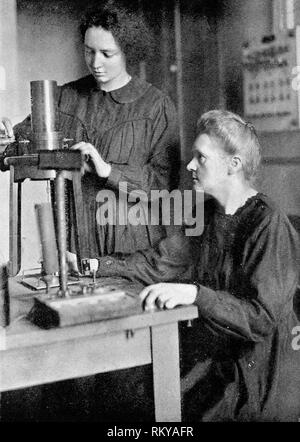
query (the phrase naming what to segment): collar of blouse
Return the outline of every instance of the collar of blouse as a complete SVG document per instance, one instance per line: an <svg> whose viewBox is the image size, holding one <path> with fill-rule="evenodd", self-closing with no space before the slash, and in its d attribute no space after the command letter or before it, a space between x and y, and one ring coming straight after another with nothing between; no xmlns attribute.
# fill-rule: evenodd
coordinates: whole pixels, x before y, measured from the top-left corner
<svg viewBox="0 0 300 442"><path fill-rule="evenodd" d="M132 103L140 97L144 95L151 85L150 83L141 80L136 76L132 76L131 80L124 86L118 89L108 92L112 96L113 100L119 103Z"/></svg>

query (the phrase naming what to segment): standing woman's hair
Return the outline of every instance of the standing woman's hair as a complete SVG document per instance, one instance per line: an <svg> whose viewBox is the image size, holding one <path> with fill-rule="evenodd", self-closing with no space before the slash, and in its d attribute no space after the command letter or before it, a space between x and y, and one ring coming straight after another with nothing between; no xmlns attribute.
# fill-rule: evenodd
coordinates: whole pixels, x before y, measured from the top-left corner
<svg viewBox="0 0 300 442"><path fill-rule="evenodd" d="M144 60L148 56L151 51L153 42L151 33L141 13L136 11L130 11L121 6L115 4L113 1L109 0L92 9L87 12L80 26L80 30L83 41L88 28L95 27L101 27L107 31L110 31L126 57L126 62L130 64Z"/></svg>
<svg viewBox="0 0 300 442"><path fill-rule="evenodd" d="M233 156L237 154L242 158L243 169L245 178L249 181L252 181L255 177L261 160L260 145L256 131L252 124L243 120L240 116L231 112L222 110L211 110L201 116L197 123L197 131L198 135L205 133L211 137L217 139L221 144L224 151L229 155Z"/></svg>

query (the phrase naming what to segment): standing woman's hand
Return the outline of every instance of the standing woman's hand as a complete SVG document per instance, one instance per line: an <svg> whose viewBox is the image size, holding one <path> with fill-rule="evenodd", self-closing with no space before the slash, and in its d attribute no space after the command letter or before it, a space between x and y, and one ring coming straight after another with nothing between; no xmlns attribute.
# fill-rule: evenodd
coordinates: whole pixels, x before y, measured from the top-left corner
<svg viewBox="0 0 300 442"><path fill-rule="evenodd" d="M94 169L97 175L101 178L106 178L110 175L111 169L111 165L103 160L100 154L92 144L84 142L79 142L71 147L71 149L76 150L80 150L84 158L84 171L92 172L94 167Z"/></svg>

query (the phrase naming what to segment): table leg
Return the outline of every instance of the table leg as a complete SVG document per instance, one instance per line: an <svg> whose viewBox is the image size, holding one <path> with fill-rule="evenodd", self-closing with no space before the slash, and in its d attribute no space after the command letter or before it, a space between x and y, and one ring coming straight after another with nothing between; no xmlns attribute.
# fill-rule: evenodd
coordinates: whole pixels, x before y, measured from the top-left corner
<svg viewBox="0 0 300 442"><path fill-rule="evenodd" d="M181 422L181 403L180 380L179 353L178 323L171 323L169 324L151 327L152 347L153 377L154 391L155 417L157 422Z"/></svg>
<svg viewBox="0 0 300 442"><path fill-rule="evenodd" d="M14 168L12 165L10 168L10 191L9 208L9 276L15 276L19 272L21 265L21 193L22 183L14 183Z"/></svg>

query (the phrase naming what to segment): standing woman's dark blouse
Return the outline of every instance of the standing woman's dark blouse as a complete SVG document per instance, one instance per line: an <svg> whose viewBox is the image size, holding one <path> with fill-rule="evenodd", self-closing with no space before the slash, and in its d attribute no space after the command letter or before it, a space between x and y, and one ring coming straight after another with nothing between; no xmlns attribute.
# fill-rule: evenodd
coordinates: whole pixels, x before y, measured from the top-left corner
<svg viewBox="0 0 300 442"><path fill-rule="evenodd" d="M125 260L111 259L112 263L108 266L104 257L100 261L100 271L102 275L115 273L148 284L159 282L179 282L187 276L183 271L188 271L200 286L196 301L199 311L199 318L192 329L186 329L187 349L183 340L183 364L193 365L192 360L200 361L199 370L199 382L189 391L184 399L187 413L185 418L195 420L222 421L233 420L258 421L262 420L297 421L300 415L300 384L299 380L300 352L292 348L293 328L299 324L293 309L293 300L299 278L299 237L285 216L268 197L258 194L251 198L233 215L226 215L213 199L205 203L205 226L202 234L199 238L178 236L164 240L157 249L137 253Z"/></svg>
<svg viewBox="0 0 300 442"><path fill-rule="evenodd" d="M128 195L122 195L121 204L119 198L119 183L126 183L128 193L134 191L144 191L149 198L152 190L170 190L177 187L179 176L180 159L177 133L175 108L169 97L150 84L133 77L129 83L119 89L109 92L100 91L92 75L63 86L59 103L63 133L77 142L85 139L96 147L104 161L109 162L112 167L110 176L104 180L91 173L86 173L82 179L85 213L85 220L90 256L101 256L117 252L130 252L156 245L160 239L166 236L166 228L161 225L150 225L147 219L147 213L140 213L141 225L133 225L129 222L120 224L117 217L127 220L126 216L136 201L125 204ZM116 195L116 206L112 209L114 213L114 223L103 225L99 222L101 201L98 193L103 189L111 189ZM148 206L141 206L147 212Z"/></svg>

